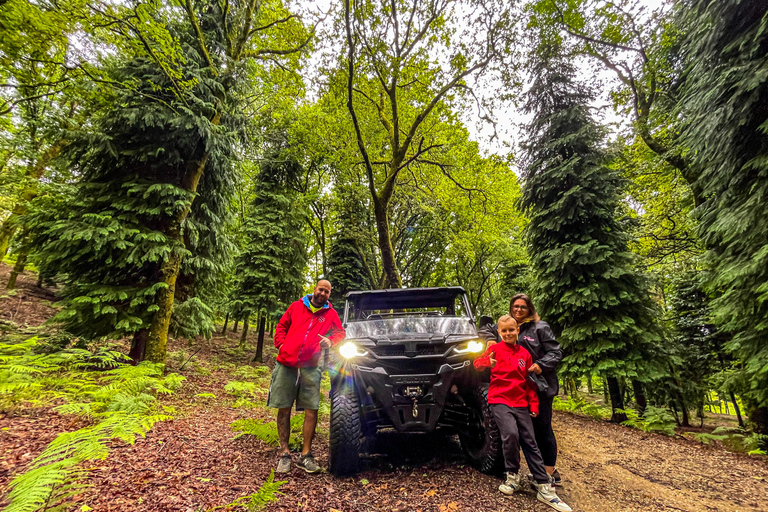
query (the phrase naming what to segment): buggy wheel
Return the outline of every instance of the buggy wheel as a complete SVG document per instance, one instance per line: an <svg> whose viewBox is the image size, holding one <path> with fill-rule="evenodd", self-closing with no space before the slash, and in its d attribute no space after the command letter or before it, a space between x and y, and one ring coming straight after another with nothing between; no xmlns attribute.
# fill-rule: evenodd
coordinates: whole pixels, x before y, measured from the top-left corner
<svg viewBox="0 0 768 512"><path fill-rule="evenodd" d="M349 475L357 472L359 465L359 452L361 436L361 427L360 412L354 386L350 385L340 385L332 389L331 396L330 439L330 471L335 475Z"/></svg>
<svg viewBox="0 0 768 512"><path fill-rule="evenodd" d="M501 438L499 429L495 422L491 408L487 401L488 389L488 384L478 383L472 397L472 406L476 413L475 421L468 433L460 433L459 437L463 451L469 462L481 472L489 474L502 473L504 466Z"/></svg>

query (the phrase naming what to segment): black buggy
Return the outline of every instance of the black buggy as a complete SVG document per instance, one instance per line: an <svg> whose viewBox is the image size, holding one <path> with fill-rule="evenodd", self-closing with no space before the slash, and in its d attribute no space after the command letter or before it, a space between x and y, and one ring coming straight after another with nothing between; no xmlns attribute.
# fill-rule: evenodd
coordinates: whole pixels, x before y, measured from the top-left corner
<svg viewBox="0 0 768 512"><path fill-rule="evenodd" d="M407 433L429 433L439 428L458 433L463 450L470 462L483 472L498 472L503 464L500 436L487 403L488 379L474 370L472 360L486 348L479 338L464 289L460 287L442 287L348 292L343 319L347 337L336 350L331 374L330 469L336 476L357 472L362 438L375 435L382 428Z"/></svg>

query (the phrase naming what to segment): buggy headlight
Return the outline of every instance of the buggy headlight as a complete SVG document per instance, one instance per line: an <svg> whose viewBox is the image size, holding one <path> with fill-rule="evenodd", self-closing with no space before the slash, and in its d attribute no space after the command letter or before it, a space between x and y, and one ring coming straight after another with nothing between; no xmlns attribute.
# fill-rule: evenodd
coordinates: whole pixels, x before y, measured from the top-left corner
<svg viewBox="0 0 768 512"><path fill-rule="evenodd" d="M360 351L355 343L350 341L343 344L339 349L340 354L345 358L348 359L355 357L361 357L366 355L369 353L366 351Z"/></svg>
<svg viewBox="0 0 768 512"><path fill-rule="evenodd" d="M454 347L454 351L459 354L475 353L479 353L483 351L484 347L483 343L479 341L474 340L466 343L463 347L464 348Z"/></svg>

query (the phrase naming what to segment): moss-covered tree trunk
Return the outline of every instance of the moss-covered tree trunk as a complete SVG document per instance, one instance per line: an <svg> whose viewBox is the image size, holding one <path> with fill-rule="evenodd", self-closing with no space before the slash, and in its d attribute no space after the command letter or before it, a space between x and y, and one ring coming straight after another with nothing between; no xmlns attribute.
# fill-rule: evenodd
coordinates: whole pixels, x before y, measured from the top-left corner
<svg viewBox="0 0 768 512"><path fill-rule="evenodd" d="M174 246L168 259L162 264L160 269L161 281L165 286L158 293L154 304L158 308L153 316L146 343L145 359L158 364L164 364L167 350L167 338L171 315L173 308L177 280L181 266L183 241L182 236L182 227L189 214L201 178L208 160L208 153L205 153L200 160L191 163L189 170L182 180L181 187L191 193L191 197L188 203L175 218L171 220L167 234ZM218 126L222 112L218 111L211 123Z"/></svg>
<svg viewBox="0 0 768 512"><path fill-rule="evenodd" d="M18 254L16 262L10 274L9 280L6 287L9 291L15 289L16 285L17 278L24 270L26 263L28 254L27 251L24 251Z"/></svg>

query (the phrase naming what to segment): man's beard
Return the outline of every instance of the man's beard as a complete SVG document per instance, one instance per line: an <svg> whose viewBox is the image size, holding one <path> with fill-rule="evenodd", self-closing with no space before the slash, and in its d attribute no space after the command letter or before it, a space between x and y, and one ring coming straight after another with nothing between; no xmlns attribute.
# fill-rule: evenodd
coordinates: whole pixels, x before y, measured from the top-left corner
<svg viewBox="0 0 768 512"><path fill-rule="evenodd" d="M324 299L321 303L318 299L314 293L312 296L311 302L315 305L315 306L320 307L324 306L328 301L327 299Z"/></svg>

